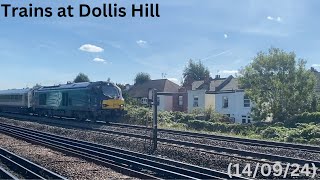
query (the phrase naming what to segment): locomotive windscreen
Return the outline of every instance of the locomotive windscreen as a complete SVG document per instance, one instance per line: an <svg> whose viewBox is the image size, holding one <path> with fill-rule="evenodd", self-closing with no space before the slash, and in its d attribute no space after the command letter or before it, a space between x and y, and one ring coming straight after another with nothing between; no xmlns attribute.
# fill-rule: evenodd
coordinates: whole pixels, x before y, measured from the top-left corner
<svg viewBox="0 0 320 180"><path fill-rule="evenodd" d="M105 96L108 96L112 98L119 98L120 96L120 94L117 88L113 86L102 86L102 91Z"/></svg>

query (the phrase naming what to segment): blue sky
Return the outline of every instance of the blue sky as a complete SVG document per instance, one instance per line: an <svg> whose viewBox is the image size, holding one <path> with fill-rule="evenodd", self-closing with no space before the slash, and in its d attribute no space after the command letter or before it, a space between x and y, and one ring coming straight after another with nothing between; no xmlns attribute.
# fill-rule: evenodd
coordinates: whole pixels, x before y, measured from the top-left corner
<svg viewBox="0 0 320 180"><path fill-rule="evenodd" d="M132 83L136 72L148 72L153 79L162 78L163 72L169 80L180 81L182 77L182 71L189 59L202 60L214 76L219 72L220 76L225 76L236 73L241 67L248 64L258 51L267 51L271 46L281 48L287 51L295 51L298 57L308 61L308 68L313 66L320 70L320 31L319 14L320 1L314 0L305 1L277 0L240 0L187 0L111 1L51 1L1 1L1 3L9 2L14 6L25 6L32 2L33 6L52 7L64 6L71 4L76 7L81 3L86 3L93 7L100 6L104 3L116 3L129 9L130 3L160 3L160 18L133 18L129 16L122 18L87 17L59 18L54 16L49 18L3 18L3 9L0 9L0 78L0 89L31 87L37 83L48 85L70 82L80 72L87 74L92 81L105 80L110 77L112 81L122 83Z"/></svg>

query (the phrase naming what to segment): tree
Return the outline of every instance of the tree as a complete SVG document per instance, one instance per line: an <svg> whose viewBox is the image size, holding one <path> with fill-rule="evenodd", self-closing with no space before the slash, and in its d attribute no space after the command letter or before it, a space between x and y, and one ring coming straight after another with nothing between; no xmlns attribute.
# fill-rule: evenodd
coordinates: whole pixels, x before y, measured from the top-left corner
<svg viewBox="0 0 320 180"><path fill-rule="evenodd" d="M312 105L313 93L315 85L315 78L313 74L305 68L306 61L300 59L296 60L296 55L292 52L288 53L276 48L270 48L268 53L259 52L252 62L240 71L239 83L244 88L246 93L254 103L253 114L256 119L262 120L266 119L268 115L272 115L273 121L277 122L291 119L295 114L299 114L310 110Z"/></svg>
<svg viewBox="0 0 320 180"><path fill-rule="evenodd" d="M141 84L147 81L151 80L150 75L147 73L146 73L141 72L137 74L134 80L135 84Z"/></svg>
<svg viewBox="0 0 320 180"><path fill-rule="evenodd" d="M33 86L32 89L38 89L43 86L39 85L41 84L36 83L37 84Z"/></svg>
<svg viewBox="0 0 320 180"><path fill-rule="evenodd" d="M205 67L201 61L195 62L193 60L189 60L188 66L186 66L183 72L183 86L187 86L192 84L195 81L204 80L208 80L210 77L210 73L207 67Z"/></svg>
<svg viewBox="0 0 320 180"><path fill-rule="evenodd" d="M73 82L75 83L86 82L90 82L90 80L87 75L86 75L83 73L79 73L76 77Z"/></svg>

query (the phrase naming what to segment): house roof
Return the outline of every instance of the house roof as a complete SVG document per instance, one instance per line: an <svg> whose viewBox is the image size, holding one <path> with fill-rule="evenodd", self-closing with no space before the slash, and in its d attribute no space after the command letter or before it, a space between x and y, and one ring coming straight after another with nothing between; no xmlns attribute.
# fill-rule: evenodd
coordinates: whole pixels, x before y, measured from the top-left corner
<svg viewBox="0 0 320 180"><path fill-rule="evenodd" d="M220 87L222 88L218 90L221 91L226 91L233 90L237 90L241 89L239 87L238 79L237 79L233 77L228 77L231 79L222 87Z"/></svg>
<svg viewBox="0 0 320 180"><path fill-rule="evenodd" d="M202 89L207 90L213 92L223 91L238 90L240 89L238 84L238 80L232 76L228 76L230 77L224 78L217 77L208 82L200 81L196 81L191 85L193 86L192 90L198 90Z"/></svg>
<svg viewBox="0 0 320 180"><path fill-rule="evenodd" d="M202 81L194 81L192 84L192 90L200 89L199 88L200 86L204 84L204 83L203 79Z"/></svg>
<svg viewBox="0 0 320 180"><path fill-rule="evenodd" d="M167 79L161 79L157 80L151 80L146 82L142 84L136 84L128 90L128 94L132 97L137 98L148 97L150 88L151 89L156 89L160 92L179 92L179 88L181 88L180 86L171 81Z"/></svg>

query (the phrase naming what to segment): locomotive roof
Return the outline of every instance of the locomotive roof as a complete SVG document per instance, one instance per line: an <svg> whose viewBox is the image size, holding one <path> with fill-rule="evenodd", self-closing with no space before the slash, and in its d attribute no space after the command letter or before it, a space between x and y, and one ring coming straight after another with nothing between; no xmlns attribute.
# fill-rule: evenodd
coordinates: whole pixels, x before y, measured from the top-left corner
<svg viewBox="0 0 320 180"><path fill-rule="evenodd" d="M28 88L26 89L16 89L4 90L0 90L0 95L19 95L28 93L28 92L32 90Z"/></svg>
<svg viewBox="0 0 320 180"><path fill-rule="evenodd" d="M97 82L90 82L74 83L64 84L60 85L50 86L44 86L38 89L37 91L40 91L55 90L72 89L87 88L92 85L96 85L105 83L108 84L110 83L103 82L101 81ZM111 83L109 84L111 85Z"/></svg>
<svg viewBox="0 0 320 180"><path fill-rule="evenodd" d="M74 83L66 84L51 86L44 86L38 89L37 91L53 90L71 89L84 88L86 88L92 83L88 82L83 82L81 83Z"/></svg>

